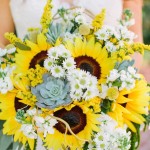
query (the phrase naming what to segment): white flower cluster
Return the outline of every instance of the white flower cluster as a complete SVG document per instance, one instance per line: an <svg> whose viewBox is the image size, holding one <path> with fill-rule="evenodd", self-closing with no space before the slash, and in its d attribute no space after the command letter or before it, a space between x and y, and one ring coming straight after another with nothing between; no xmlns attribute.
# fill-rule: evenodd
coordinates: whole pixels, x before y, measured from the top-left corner
<svg viewBox="0 0 150 150"><path fill-rule="evenodd" d="M33 139L37 139L37 133L43 133L43 136L46 137L48 133L49 134L54 134L54 129L53 127L58 123L56 119L51 118L50 116L46 116L45 118L38 115L40 115L40 112L37 116L36 112L37 114L37 110L34 108L35 109L28 110L26 114L24 114L26 117L29 116L34 120L31 121L35 123L34 124L30 123L31 124L27 123L29 124L22 124L21 129L21 130L24 134L25 135L30 138Z"/></svg>
<svg viewBox="0 0 150 150"><path fill-rule="evenodd" d="M68 76L68 80L70 81L71 89L70 95L72 99L78 100L82 99L87 100L92 98L96 96L99 96L99 92L97 86L98 82L96 78L97 77L92 76L89 72L87 72L80 70L74 70L70 72Z"/></svg>
<svg viewBox="0 0 150 150"><path fill-rule="evenodd" d="M118 92L124 89L130 90L134 88L135 87L135 83L137 79L140 79L140 75L136 73L136 69L133 67L130 66L126 69L128 70L124 70L118 71L117 69L113 69L110 73L110 74L107 78L106 84L102 84L102 89L100 95L100 97L104 99L107 98L109 99L109 98L107 94L108 94L109 89L112 89L113 87L113 92L115 91L117 92L118 90ZM116 99L111 99L109 100L114 100Z"/></svg>
<svg viewBox="0 0 150 150"><path fill-rule="evenodd" d="M121 40L120 38L120 40L126 41L130 43L134 42L133 41L136 37L135 33L128 30L128 28L124 26L120 25L119 25L117 26L116 26L115 30L117 31L118 35L120 35Z"/></svg>
<svg viewBox="0 0 150 150"><path fill-rule="evenodd" d="M75 62L73 58L72 56L71 58L71 53L62 45L55 47L49 49L48 52L48 57L44 62L44 67L49 71L50 71L53 76L56 77L60 78L61 77L65 77L65 75L66 75L68 71L75 69Z"/></svg>
<svg viewBox="0 0 150 150"><path fill-rule="evenodd" d="M15 53L16 49L15 47L8 49L4 49L0 48L0 66L2 63L6 63L5 64L10 61L11 62L12 62L12 58L11 55Z"/></svg>
<svg viewBox="0 0 150 150"><path fill-rule="evenodd" d="M0 57L5 56L7 54L11 54L15 53L16 49L14 46L13 48L7 49L9 50L0 48Z"/></svg>
<svg viewBox="0 0 150 150"><path fill-rule="evenodd" d="M33 125L31 124L22 124L21 129L21 130L26 137L33 139L37 139L37 136L36 131Z"/></svg>
<svg viewBox="0 0 150 150"><path fill-rule="evenodd" d="M74 43L75 39L77 38L81 38L82 40L82 38L81 34L77 33L71 34L70 32L66 32L63 36L63 41L69 41L73 43Z"/></svg>
<svg viewBox="0 0 150 150"><path fill-rule="evenodd" d="M105 114L101 114L101 118L100 116L99 121L101 122L100 127L100 132L99 132L95 135L92 143L88 145L88 150L94 149L97 150L129 150L131 146L130 135L131 133L126 131L126 127L120 128L122 127L117 127L117 122L111 118L107 115Z"/></svg>
<svg viewBox="0 0 150 150"><path fill-rule="evenodd" d="M69 81L71 86L70 95L72 99L78 100L82 99L86 100L92 98L96 96L99 96L99 92L97 86L98 82L96 78L97 77L91 76L89 72L86 72L81 70L77 70L76 67L73 57L71 57L71 53L62 45L59 46L51 48L48 52L48 56L49 56L44 62L44 66L52 75L53 76L57 78L63 77L67 77L68 81Z"/></svg>
<svg viewBox="0 0 150 150"><path fill-rule="evenodd" d="M66 20L72 21L78 24L87 24L87 21L86 16L84 12L84 8L75 8L77 9L69 10L67 14L66 13L64 19L65 17L65 21Z"/></svg>
<svg viewBox="0 0 150 150"><path fill-rule="evenodd" d="M136 69L133 67L130 66L126 69L128 70L123 70L119 71L115 69L113 69L110 73L110 74L107 78L107 83L112 83L118 80L120 81L120 85L118 87L120 91L124 89L130 90L134 88L135 87L135 83L137 79L140 79L140 75L138 74L137 73Z"/></svg>
<svg viewBox="0 0 150 150"><path fill-rule="evenodd" d="M105 42L105 45L107 49L109 52L113 52L116 51L124 46L124 42L131 42L129 43L133 42L134 37L135 39L135 34L127 29L127 27L119 25L115 27L113 26L107 25L105 25L95 33L96 38L99 40L101 40Z"/></svg>
<svg viewBox="0 0 150 150"><path fill-rule="evenodd" d="M5 94L9 91L13 90L13 84L10 77L11 74L14 69L14 67L7 66L7 67L3 69L1 67L0 70L0 93Z"/></svg>
<svg viewBox="0 0 150 150"><path fill-rule="evenodd" d="M39 133L41 132L44 133L44 137L48 136L46 135L49 134L54 134L54 128L53 127L58 123L56 119L54 119L49 116L45 117L45 118L37 116L34 117L34 118L36 125L38 134Z"/></svg>

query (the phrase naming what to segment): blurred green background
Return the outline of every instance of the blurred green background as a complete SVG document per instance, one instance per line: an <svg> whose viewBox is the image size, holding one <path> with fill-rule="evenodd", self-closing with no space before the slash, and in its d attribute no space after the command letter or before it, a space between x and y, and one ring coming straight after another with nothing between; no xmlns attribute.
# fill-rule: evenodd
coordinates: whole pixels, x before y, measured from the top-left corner
<svg viewBox="0 0 150 150"><path fill-rule="evenodd" d="M150 44L150 0L144 0L143 13L143 33L144 43L146 44ZM150 52L147 52L146 50L145 55L144 57L146 62L149 63L150 63Z"/></svg>
<svg viewBox="0 0 150 150"><path fill-rule="evenodd" d="M144 0L143 13L143 27L144 41L145 44L150 44L150 0Z"/></svg>

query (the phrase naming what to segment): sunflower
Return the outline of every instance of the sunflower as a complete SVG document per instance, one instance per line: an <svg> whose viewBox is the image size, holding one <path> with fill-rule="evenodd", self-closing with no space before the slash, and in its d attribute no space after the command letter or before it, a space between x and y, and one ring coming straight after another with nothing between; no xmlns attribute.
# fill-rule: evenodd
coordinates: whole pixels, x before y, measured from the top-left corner
<svg viewBox="0 0 150 150"><path fill-rule="evenodd" d="M82 69L89 72L93 75L97 77L100 83L104 81L106 77L113 68L114 68L115 60L111 58L108 58L108 53L106 49L107 48L102 48L102 45L99 43L97 41L96 43L94 38L89 39L89 41L84 40L83 42L82 39L78 38L75 41L75 43L71 43L70 41L67 41L66 44L65 43L67 49L71 51L72 56L74 57L77 67L78 68Z"/></svg>
<svg viewBox="0 0 150 150"><path fill-rule="evenodd" d="M136 132L136 127L135 129L134 123L138 124L142 124L145 120L146 119L142 116L143 114L147 115L148 113L148 109L150 97L149 97L148 93L150 90L150 89L147 85L146 81L142 79L138 81L137 81L135 86L136 87L130 90L123 90L120 92L118 97L116 101L112 105L112 112L107 113L119 123L119 125L127 124L128 127L134 132Z"/></svg>
<svg viewBox="0 0 150 150"><path fill-rule="evenodd" d="M15 118L16 116L16 111L19 109L24 108L28 109L30 107L25 107L28 106L23 103L19 101L22 101L20 100L16 97L17 91L12 91L14 92L10 92L4 95L2 94L0 94L0 111L1 109L0 116L0 120L5 120L5 122L3 126L3 133L9 135L14 135L14 141L18 141L22 143L25 145L27 141L29 143L31 150L33 149L34 145L34 140L30 139L25 136L24 135L20 130L21 126L22 125L18 123Z"/></svg>
<svg viewBox="0 0 150 150"><path fill-rule="evenodd" d="M41 33L37 35L37 44L32 42L28 40L26 40L26 45L32 49L29 51L18 50L18 52L15 57L16 65L17 66L16 71L17 73L21 73L21 72L23 73L30 68L35 68L36 65L39 64L42 66L43 66L43 62L46 57L47 59L47 51L49 47L50 47L46 41L46 37Z"/></svg>
<svg viewBox="0 0 150 150"><path fill-rule="evenodd" d="M55 150L61 149L63 147L61 146L67 147L67 146L71 148L71 150L75 150L79 148L81 149L86 140L87 141L91 140L91 136L93 131L98 131L99 129L97 125L100 123L96 120L99 116L99 114L95 114L86 104L86 102L83 106L83 103L76 102L75 104L70 104L72 105L69 110L69 105L68 108L63 108L54 112L54 116L59 118L62 119L68 123L71 129L76 136L72 135L68 129L66 133L66 127L63 122L58 121L58 123L54 126L55 130L54 134L48 134L45 140L45 146L52 148Z"/></svg>

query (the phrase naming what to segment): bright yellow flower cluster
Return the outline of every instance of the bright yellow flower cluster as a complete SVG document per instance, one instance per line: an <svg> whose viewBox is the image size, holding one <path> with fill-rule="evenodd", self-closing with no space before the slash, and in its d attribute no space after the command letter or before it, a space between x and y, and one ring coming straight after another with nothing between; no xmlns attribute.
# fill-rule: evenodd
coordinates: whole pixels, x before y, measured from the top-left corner
<svg viewBox="0 0 150 150"><path fill-rule="evenodd" d="M35 106L35 102L37 101L36 96L31 93L31 91L19 91L16 96L17 98L22 99L19 101L27 105L31 106Z"/></svg>
<svg viewBox="0 0 150 150"><path fill-rule="evenodd" d="M96 15L93 21L92 22L92 26L94 27L94 31L96 31L102 27L104 22L106 11L105 9L101 9L103 10L99 13L101 14Z"/></svg>
<svg viewBox="0 0 150 150"><path fill-rule="evenodd" d="M146 45L142 43L137 43L129 44L125 42L124 45L125 43L124 47L113 53L110 55L113 57L118 61L126 60L132 58L129 56L135 53L135 52L139 52L139 53L143 54L145 50L150 50L150 46L148 45Z"/></svg>
<svg viewBox="0 0 150 150"><path fill-rule="evenodd" d="M47 72L45 68L41 67L38 65L37 64L35 69L32 68L28 70L26 75L30 81L30 85L33 87L43 82L42 75L43 77L43 74Z"/></svg>
<svg viewBox="0 0 150 150"><path fill-rule="evenodd" d="M9 32L5 33L5 37L8 41L9 40L10 43L14 44L15 42L24 43L20 40L22 39L17 38L17 36L13 33L7 33Z"/></svg>
<svg viewBox="0 0 150 150"><path fill-rule="evenodd" d="M150 50L150 45L146 45L142 43L135 43L131 45L131 47L134 52L138 52L142 54L144 53L144 50Z"/></svg>
<svg viewBox="0 0 150 150"><path fill-rule="evenodd" d="M52 7L52 3L51 5L52 0L48 0L46 5L44 9L44 12L41 19L41 23L43 30L43 32L46 32L49 25L52 19L52 12L51 11Z"/></svg>

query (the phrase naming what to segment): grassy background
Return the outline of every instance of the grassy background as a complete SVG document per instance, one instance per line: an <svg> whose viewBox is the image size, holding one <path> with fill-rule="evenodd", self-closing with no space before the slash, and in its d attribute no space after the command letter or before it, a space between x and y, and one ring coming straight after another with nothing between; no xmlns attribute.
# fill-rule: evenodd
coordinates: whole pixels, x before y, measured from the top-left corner
<svg viewBox="0 0 150 150"><path fill-rule="evenodd" d="M146 44L150 44L150 0L144 0L143 13L143 33L144 43ZM150 52L147 52L146 50L144 57L145 61L148 63L150 63Z"/></svg>

